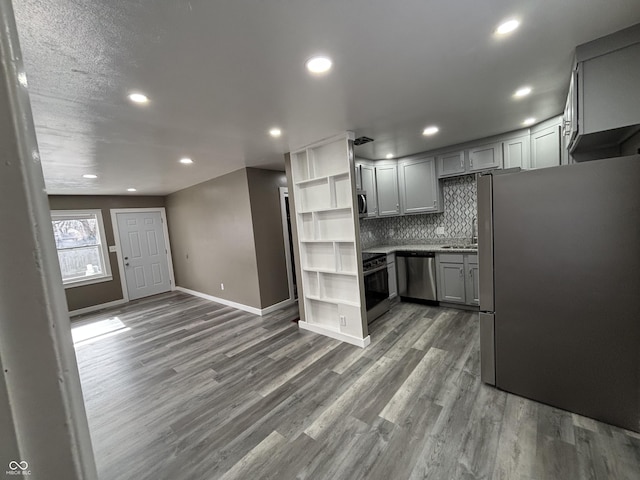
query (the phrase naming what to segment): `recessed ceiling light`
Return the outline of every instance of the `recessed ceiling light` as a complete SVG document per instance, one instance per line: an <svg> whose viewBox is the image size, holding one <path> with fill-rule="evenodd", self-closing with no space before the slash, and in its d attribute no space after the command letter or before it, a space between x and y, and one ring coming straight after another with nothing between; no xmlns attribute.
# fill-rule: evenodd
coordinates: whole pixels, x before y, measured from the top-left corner
<svg viewBox="0 0 640 480"><path fill-rule="evenodd" d="M309 72L316 74L324 73L330 70L332 66L332 61L330 58L323 56L317 56L309 59L306 63L306 67Z"/></svg>
<svg viewBox="0 0 640 480"><path fill-rule="evenodd" d="M128 188L127 191L130 192L135 192L138 190L135 188Z"/></svg>
<svg viewBox="0 0 640 480"><path fill-rule="evenodd" d="M495 33L497 35L505 35L512 32L518 28L520 24L520 21L515 19L510 20L506 21L501 24L496 28Z"/></svg>
<svg viewBox="0 0 640 480"><path fill-rule="evenodd" d="M179 162L186 165L194 163L193 162L193 160L185 157L180 159Z"/></svg>
<svg viewBox="0 0 640 480"><path fill-rule="evenodd" d="M85 174L81 176L86 179L96 179L97 177L97 175L93 174Z"/></svg>
<svg viewBox="0 0 640 480"><path fill-rule="evenodd" d="M523 125L527 126L532 125L536 122L536 119L532 117L531 117L524 120Z"/></svg>
<svg viewBox="0 0 640 480"><path fill-rule="evenodd" d="M425 136L429 136L434 134L438 132L439 130L440 129L436 126L432 126L425 128L422 133Z"/></svg>
<svg viewBox="0 0 640 480"><path fill-rule="evenodd" d="M128 97L132 102L140 104L145 104L149 102L149 98L145 95L141 93L132 93L128 95Z"/></svg>
<svg viewBox="0 0 640 480"><path fill-rule="evenodd" d="M276 138L281 136L282 132L279 128L271 128L273 129L269 130L269 134L273 137Z"/></svg>
<svg viewBox="0 0 640 480"><path fill-rule="evenodd" d="M387 159L391 159L393 158L393 154L392 153L388 153L387 155L386 153L386 157Z"/></svg>
<svg viewBox="0 0 640 480"><path fill-rule="evenodd" d="M519 89L515 92L513 96L516 98L521 98L526 96L530 94L532 90L532 88L527 86Z"/></svg>

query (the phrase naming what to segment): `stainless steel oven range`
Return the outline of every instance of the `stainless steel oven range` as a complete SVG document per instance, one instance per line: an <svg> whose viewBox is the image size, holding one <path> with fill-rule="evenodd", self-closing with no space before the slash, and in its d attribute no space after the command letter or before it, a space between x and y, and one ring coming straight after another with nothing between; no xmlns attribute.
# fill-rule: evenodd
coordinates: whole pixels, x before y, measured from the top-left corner
<svg viewBox="0 0 640 480"><path fill-rule="evenodd" d="M389 298L389 290L386 254L362 253L365 294L365 298L367 313L367 322L370 323L374 320L388 311L390 307Z"/></svg>

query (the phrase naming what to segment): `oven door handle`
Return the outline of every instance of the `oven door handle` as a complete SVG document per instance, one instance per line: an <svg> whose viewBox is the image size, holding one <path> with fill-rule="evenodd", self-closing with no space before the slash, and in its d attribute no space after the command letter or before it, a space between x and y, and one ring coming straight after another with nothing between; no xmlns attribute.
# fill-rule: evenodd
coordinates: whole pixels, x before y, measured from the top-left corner
<svg viewBox="0 0 640 480"><path fill-rule="evenodd" d="M366 277L367 276L378 272L383 270L387 270L387 265L383 265L383 266L375 268L375 269L364 272L364 276Z"/></svg>

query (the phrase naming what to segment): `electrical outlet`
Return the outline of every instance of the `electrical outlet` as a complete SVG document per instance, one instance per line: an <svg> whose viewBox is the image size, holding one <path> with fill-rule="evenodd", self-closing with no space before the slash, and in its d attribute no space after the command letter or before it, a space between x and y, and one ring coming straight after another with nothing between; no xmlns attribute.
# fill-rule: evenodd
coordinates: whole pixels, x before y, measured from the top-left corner
<svg viewBox="0 0 640 480"><path fill-rule="evenodd" d="M436 234L440 235L444 235L445 233L444 227L442 226L440 226L436 228Z"/></svg>
<svg viewBox="0 0 640 480"><path fill-rule="evenodd" d="M224 290L224 285L222 282L220 285L221 290Z"/></svg>
<svg viewBox="0 0 640 480"><path fill-rule="evenodd" d="M340 325L342 326L346 326L346 317L344 315L340 315Z"/></svg>

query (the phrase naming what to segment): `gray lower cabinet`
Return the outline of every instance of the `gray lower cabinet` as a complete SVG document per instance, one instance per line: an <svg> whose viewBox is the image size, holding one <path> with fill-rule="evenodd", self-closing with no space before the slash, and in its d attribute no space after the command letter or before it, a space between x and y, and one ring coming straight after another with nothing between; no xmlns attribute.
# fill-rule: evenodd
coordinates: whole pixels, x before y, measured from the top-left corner
<svg viewBox="0 0 640 480"><path fill-rule="evenodd" d="M502 158L502 144L498 142L468 149L469 165L469 172L476 172L491 169L502 168L503 159Z"/></svg>
<svg viewBox="0 0 640 480"><path fill-rule="evenodd" d="M397 164L391 165L375 166L375 174L378 212L378 216L385 216L400 215L400 209L399 190L398 183ZM368 199L369 205L372 202Z"/></svg>
<svg viewBox="0 0 640 480"><path fill-rule="evenodd" d="M466 254L465 257L465 281L466 303L469 305L479 305L479 272L477 255Z"/></svg>
<svg viewBox="0 0 640 480"><path fill-rule="evenodd" d="M438 172L438 178L442 178L451 176L455 176L466 173L465 158L465 151L463 150L442 154L437 156Z"/></svg>
<svg viewBox="0 0 640 480"><path fill-rule="evenodd" d="M560 165L561 161L561 148L560 125L554 125L549 127L538 130L531 129L531 151L530 168L533 169L550 167Z"/></svg>
<svg viewBox="0 0 640 480"><path fill-rule="evenodd" d="M439 264L438 275L439 285L438 300L455 303L466 303L464 269L463 263L445 263L443 262Z"/></svg>
<svg viewBox="0 0 640 480"><path fill-rule="evenodd" d="M510 168L519 167L523 169L528 169L530 166L530 135L523 136L502 142L503 150L503 160L505 169Z"/></svg>
<svg viewBox="0 0 640 480"><path fill-rule="evenodd" d="M397 276L395 258L395 253L387 254L387 263L388 279L389 295L389 299L395 298L398 294Z"/></svg>
<svg viewBox="0 0 640 480"><path fill-rule="evenodd" d="M436 172L436 162L434 156L425 158L402 161L398 164L399 175L400 201L402 214L428 213L443 212L443 205L442 190Z"/></svg>
<svg viewBox="0 0 640 480"><path fill-rule="evenodd" d="M460 254L438 254L438 276L437 280L438 286L438 300L442 302L456 303L470 305L479 305L479 286L477 254Z"/></svg>

